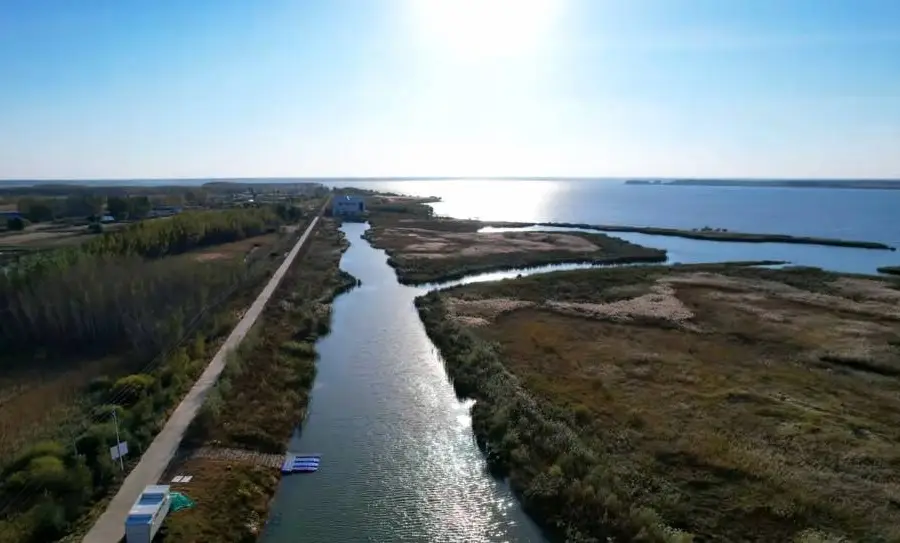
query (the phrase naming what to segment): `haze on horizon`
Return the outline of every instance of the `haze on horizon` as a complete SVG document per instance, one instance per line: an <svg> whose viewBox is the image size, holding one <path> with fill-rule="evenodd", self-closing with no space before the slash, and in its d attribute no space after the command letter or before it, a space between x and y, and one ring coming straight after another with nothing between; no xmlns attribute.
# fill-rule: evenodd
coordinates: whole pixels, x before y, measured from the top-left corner
<svg viewBox="0 0 900 543"><path fill-rule="evenodd" d="M0 6L0 179L35 179L370 176L488 176L897 178L900 174L900 5L896 0L460 0L159 0L152 2L97 0L6 0Z"/></svg>

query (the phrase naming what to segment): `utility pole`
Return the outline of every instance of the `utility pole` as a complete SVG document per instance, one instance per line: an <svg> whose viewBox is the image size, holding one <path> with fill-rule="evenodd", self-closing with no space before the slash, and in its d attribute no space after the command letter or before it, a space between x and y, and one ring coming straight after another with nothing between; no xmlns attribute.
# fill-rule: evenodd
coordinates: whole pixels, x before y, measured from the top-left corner
<svg viewBox="0 0 900 543"><path fill-rule="evenodd" d="M118 457L120 461L120 468L123 473L124 471L124 462L122 458L122 453L120 445L121 442L119 436L118 424L116 411L115 407L112 411L112 414L115 425L116 439L116 449Z"/></svg>

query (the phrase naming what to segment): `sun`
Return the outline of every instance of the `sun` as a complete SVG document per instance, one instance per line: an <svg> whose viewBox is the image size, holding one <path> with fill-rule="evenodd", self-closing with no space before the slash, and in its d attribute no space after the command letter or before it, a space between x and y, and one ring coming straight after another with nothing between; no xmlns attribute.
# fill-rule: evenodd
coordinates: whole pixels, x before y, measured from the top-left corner
<svg viewBox="0 0 900 543"><path fill-rule="evenodd" d="M477 59L528 55L546 46L561 6L567 0L407 0L411 23L424 46L440 53L463 59Z"/></svg>

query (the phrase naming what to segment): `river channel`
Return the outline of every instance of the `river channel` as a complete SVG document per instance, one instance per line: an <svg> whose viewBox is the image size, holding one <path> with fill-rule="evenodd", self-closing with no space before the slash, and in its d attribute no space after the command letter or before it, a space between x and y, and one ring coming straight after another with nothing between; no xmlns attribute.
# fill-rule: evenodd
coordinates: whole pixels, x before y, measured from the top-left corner
<svg viewBox="0 0 900 543"><path fill-rule="evenodd" d="M481 274L449 283L412 287L399 284L384 252L360 238L368 225L348 223L341 227L351 244L341 260L341 268L362 280L362 285L334 300L331 332L316 343L320 358L308 418L288 446L291 452L322 454L321 466L317 474L286 476L280 484L262 540L267 543L330 542L537 542L546 540L534 523L525 515L508 486L487 473L485 462L472 437L469 403L456 398L438 352L426 334L413 305L414 298L429 291L459 284L588 266L582 265L545 266L529 269ZM655 244L633 235L622 235L632 241L670 249L670 262L711 262L727 260L780 259L782 247L769 252L764 245L698 242L709 249L699 250L685 240L666 238ZM838 247L820 251L790 245L795 264L816 264L843 271L858 271L871 265L870 261L851 265L853 252Z"/></svg>
<svg viewBox="0 0 900 543"><path fill-rule="evenodd" d="M471 432L470 403L457 399L437 351L426 334L413 305L413 299L429 289L399 285L383 251L374 249L360 237L368 225L346 223L342 228L351 244L341 260L341 267L362 281L362 285L334 301L331 333L316 343L320 358L308 418L288 446L291 451L322 454L321 467L315 474L284 477L273 503L263 541L273 543L322 542L458 542L545 541L538 528L525 516L508 487L490 476Z"/></svg>

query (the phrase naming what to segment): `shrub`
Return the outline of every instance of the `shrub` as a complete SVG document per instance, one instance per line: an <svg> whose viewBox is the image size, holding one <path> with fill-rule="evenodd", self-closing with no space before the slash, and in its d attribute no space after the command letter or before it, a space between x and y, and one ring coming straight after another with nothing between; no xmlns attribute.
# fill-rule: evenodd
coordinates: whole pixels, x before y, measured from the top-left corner
<svg viewBox="0 0 900 543"><path fill-rule="evenodd" d="M28 220L24 218L20 217L13 217L7 220L7 229L15 231L22 231L30 224Z"/></svg>
<svg viewBox="0 0 900 543"><path fill-rule="evenodd" d="M291 341L281 344L281 349L290 355L295 356L311 358L315 357L316 352L313 344L305 342Z"/></svg>
<svg viewBox="0 0 900 543"><path fill-rule="evenodd" d="M32 537L32 541L38 542L53 541L59 538L65 532L66 526L66 516L64 508L58 505L51 500L45 499L31 510L30 517L33 528Z"/></svg>
<svg viewBox="0 0 900 543"><path fill-rule="evenodd" d="M152 376L144 374L134 374L118 379L111 389L111 396L118 405L132 405L145 395L150 388L154 385L155 380Z"/></svg>

